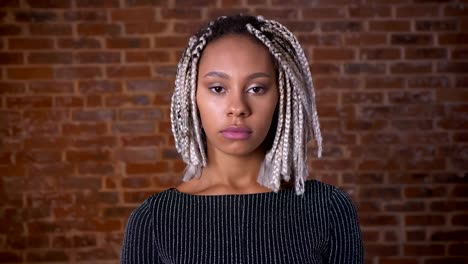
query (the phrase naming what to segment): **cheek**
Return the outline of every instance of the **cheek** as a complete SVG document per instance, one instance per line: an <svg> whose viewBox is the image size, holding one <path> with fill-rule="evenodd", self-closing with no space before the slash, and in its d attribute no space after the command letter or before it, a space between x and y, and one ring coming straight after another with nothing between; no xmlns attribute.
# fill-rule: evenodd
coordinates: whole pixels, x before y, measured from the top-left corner
<svg viewBox="0 0 468 264"><path fill-rule="evenodd" d="M220 110L219 106L217 106L217 103L213 100L207 100L207 97L202 95L198 96L197 94L196 100L199 117L201 121L201 124L205 130L211 126L215 121L219 119L218 113Z"/></svg>

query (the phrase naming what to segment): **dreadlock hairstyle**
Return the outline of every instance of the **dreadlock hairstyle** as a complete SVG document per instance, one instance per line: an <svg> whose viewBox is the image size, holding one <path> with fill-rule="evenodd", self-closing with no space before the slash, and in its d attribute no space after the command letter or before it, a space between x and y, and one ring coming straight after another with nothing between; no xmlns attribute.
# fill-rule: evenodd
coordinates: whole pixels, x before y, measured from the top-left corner
<svg viewBox="0 0 468 264"><path fill-rule="evenodd" d="M289 182L294 177L296 194L304 194L304 181L308 178L307 161L307 144L313 135L317 143L317 155L320 159L322 152L322 140L315 101L315 94L308 62L303 50L295 37L286 27L275 21L253 16L238 15L227 17L220 17L201 29L196 35L191 37L188 44L179 62L176 75L175 88L171 104L171 124L177 150L187 165L182 181L187 181L194 177L200 177L202 168L207 165L206 148L206 142L200 124L200 120L196 103L196 88L199 61L203 51L207 44L217 39L230 34L250 36L254 40L264 45L269 51L274 59L278 79L279 99L277 107L277 119L272 122L277 124L269 129L276 129L271 147L267 151L257 179L258 183L276 192L280 189L281 181Z"/></svg>

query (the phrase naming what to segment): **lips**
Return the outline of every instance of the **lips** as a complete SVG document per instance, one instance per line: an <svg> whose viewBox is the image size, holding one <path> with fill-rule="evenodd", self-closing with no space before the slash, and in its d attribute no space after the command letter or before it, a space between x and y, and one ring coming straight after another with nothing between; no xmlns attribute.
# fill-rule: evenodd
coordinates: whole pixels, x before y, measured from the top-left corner
<svg viewBox="0 0 468 264"><path fill-rule="evenodd" d="M227 139L234 140L243 140L247 139L251 136L252 130L246 127L241 127L231 126L221 131L222 135Z"/></svg>

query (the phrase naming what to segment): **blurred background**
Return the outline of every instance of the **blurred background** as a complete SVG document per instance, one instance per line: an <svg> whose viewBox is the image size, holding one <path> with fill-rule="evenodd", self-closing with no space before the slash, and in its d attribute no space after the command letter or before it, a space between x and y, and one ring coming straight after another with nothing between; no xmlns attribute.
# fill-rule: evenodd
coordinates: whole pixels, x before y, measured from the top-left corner
<svg viewBox="0 0 468 264"><path fill-rule="evenodd" d="M221 15L242 13L259 15L280 21L294 32L304 47L310 62L316 88L319 114L324 140L324 158L315 159L314 143L309 146L310 177L339 186L352 197L358 209L365 243L366 264L427 264L468 263L468 1L441 0L168 0L0 0L0 263L118 263L125 225L132 210L152 194L178 184L184 167L174 147L170 126L169 109L177 62L192 32L202 24Z"/></svg>

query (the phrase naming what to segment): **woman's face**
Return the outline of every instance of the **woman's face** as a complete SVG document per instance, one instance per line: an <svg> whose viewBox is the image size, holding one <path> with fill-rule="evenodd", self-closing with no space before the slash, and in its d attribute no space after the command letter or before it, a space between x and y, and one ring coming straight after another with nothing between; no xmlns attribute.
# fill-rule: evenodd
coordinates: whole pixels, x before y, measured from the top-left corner
<svg viewBox="0 0 468 264"><path fill-rule="evenodd" d="M230 155L247 155L257 151L263 151L262 145L269 130L278 100L277 78L271 55L265 47L246 36L236 35L228 35L216 40L208 45L203 52L199 65L197 83L196 100L203 128L205 132L209 149L221 152Z"/></svg>

